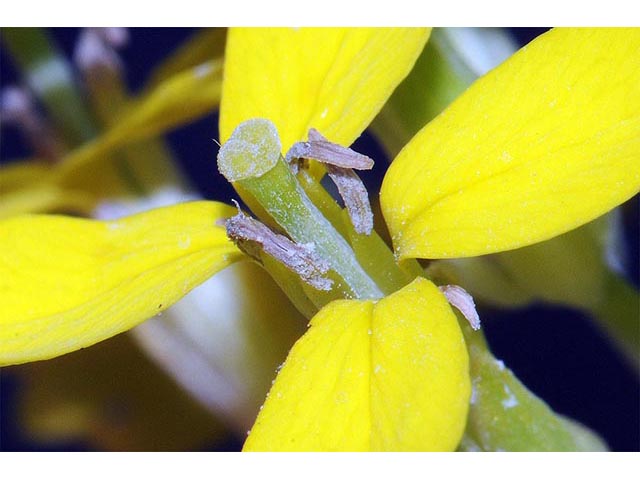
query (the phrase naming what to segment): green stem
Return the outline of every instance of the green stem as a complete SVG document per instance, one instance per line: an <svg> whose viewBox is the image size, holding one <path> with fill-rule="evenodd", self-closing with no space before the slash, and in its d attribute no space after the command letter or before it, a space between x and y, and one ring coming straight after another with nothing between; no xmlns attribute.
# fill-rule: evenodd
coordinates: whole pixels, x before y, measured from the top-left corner
<svg viewBox="0 0 640 480"><path fill-rule="evenodd" d="M297 176L300 183L305 192L322 213L336 228L342 236L348 240L360 264L386 295L393 293L409 283L418 276L423 275L423 271L416 260L409 260L399 267L391 250L374 229L370 235L357 234L346 213L314 177L307 170L301 169Z"/></svg>
<svg viewBox="0 0 640 480"><path fill-rule="evenodd" d="M491 354L482 331L472 331L465 320L459 317L470 357L470 371L473 387L473 391L465 435L460 446L460 450L509 451L595 451L605 450L606 446L593 432L557 414L542 400L527 389L506 366Z"/></svg>
<svg viewBox="0 0 640 480"><path fill-rule="evenodd" d="M304 288L303 284L298 276L275 259L263 253L262 258L263 266L271 276L276 283L287 296L300 313L302 313L309 321L319 310L318 302L313 299Z"/></svg>
<svg viewBox="0 0 640 480"><path fill-rule="evenodd" d="M622 348L627 357L637 370L640 370L640 296L637 290L616 274L608 272L605 281L605 287L603 299L592 310L593 316L598 322Z"/></svg>
<svg viewBox="0 0 640 480"><path fill-rule="evenodd" d="M386 149L390 159L394 158L401 149L419 130L437 115L471 84L476 76L460 62L457 55L449 45L447 38L442 29L434 29L427 45L417 61L411 73L399 86L373 122L371 127Z"/></svg>
<svg viewBox="0 0 640 480"><path fill-rule="evenodd" d="M270 121L262 119L254 119L245 122L238 126L230 138L221 148L218 157L218 169L235 186L241 195L250 195L249 205L257 203L296 243L312 245L316 253L328 263L332 271L330 277L335 274L338 278L332 290L334 296L336 290L340 290L340 297L347 298L374 299L383 297L383 293L358 262L353 251L347 242L309 198L282 158L280 141L275 127Z"/></svg>
<svg viewBox="0 0 640 480"><path fill-rule="evenodd" d="M469 58L475 55L492 58L496 65L502 53L515 52L516 46L509 39L507 34L497 29L486 28L472 29L475 40L464 42L456 41L457 29L447 28L435 28L426 46L408 77L400 84L371 125L389 155L389 159L393 159L407 142L424 126L439 114L465 90L479 75L469 63ZM469 43L468 47L476 47L469 52L463 51L462 43ZM501 52L494 52L491 45L502 44ZM484 37L487 41L478 41Z"/></svg>
<svg viewBox="0 0 640 480"><path fill-rule="evenodd" d="M22 71L26 82L41 100L54 122L61 130L66 140L72 145L81 144L95 136L97 132L93 119L80 94L74 79L71 67L65 57L58 51L53 42L44 30L37 28L2 28L2 43Z"/></svg>
<svg viewBox="0 0 640 480"><path fill-rule="evenodd" d="M317 253L330 263L332 269L339 275L356 298L381 298L383 293L368 275L357 261L354 253L347 242L311 201L283 161L279 160L272 169L260 177L247 178L239 181L242 187L251 193L254 198L265 208L276 222L298 243L314 245Z"/></svg>

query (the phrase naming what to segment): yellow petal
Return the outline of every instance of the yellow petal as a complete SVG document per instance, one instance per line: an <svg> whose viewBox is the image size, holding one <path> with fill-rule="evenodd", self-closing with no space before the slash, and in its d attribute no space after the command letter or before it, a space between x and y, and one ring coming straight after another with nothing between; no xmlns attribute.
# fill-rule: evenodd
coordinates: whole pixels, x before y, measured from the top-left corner
<svg viewBox="0 0 640 480"><path fill-rule="evenodd" d="M430 281L419 278L405 288L378 302L346 300L333 302L324 308L312 319L310 329L293 347L244 446L245 450L323 451L399 450L450 450L456 447L464 429L470 392L467 351L456 319L444 297Z"/></svg>
<svg viewBox="0 0 640 480"><path fill-rule="evenodd" d="M36 160L20 160L0 167L0 219L19 214L35 212L52 211L66 211L86 214L90 213L95 204L95 195L81 189L60 186L56 184L55 167L46 163Z"/></svg>
<svg viewBox="0 0 640 480"><path fill-rule="evenodd" d="M390 29L370 28L305 28L297 29L251 28L247 29L230 29L227 40L223 89L220 119L220 135L223 142L227 140L234 128L243 121L254 118L268 118L276 124L285 152L294 142L306 139L309 127L314 127L332 141L346 145L351 144L369 124L402 79L407 75L429 36L429 29L403 28Z"/></svg>
<svg viewBox="0 0 640 480"><path fill-rule="evenodd" d="M35 183L50 175L53 170L53 166L45 162L35 159L20 159L9 163L5 165L0 165L0 193L3 197L9 192L23 188L25 184Z"/></svg>
<svg viewBox="0 0 640 480"><path fill-rule="evenodd" d="M559 29L543 35L475 84L442 114L419 132L397 157L386 176L381 193L382 207L400 257L446 258L477 255L516 248L553 237L592 220L637 193L640 187L640 70L636 61L640 45L640 29Z"/></svg>
<svg viewBox="0 0 640 480"><path fill-rule="evenodd" d="M107 156L110 161L95 162L89 165L84 165L60 176L62 164L46 165L31 161L19 162L6 168L0 168L0 218L27 213L72 213L90 216L96 205L102 198L124 197L131 196L131 184L126 182L132 177L142 178L149 187L161 184L161 177L171 174L170 167L157 156L139 159L133 164L129 164L127 171L123 170L122 158L117 156L113 157ZM145 153L154 153L148 147Z"/></svg>
<svg viewBox="0 0 640 480"><path fill-rule="evenodd" d="M607 291L606 285L607 269L604 239L613 227L613 212L588 224L547 241L519 249L485 256L434 261L429 266L428 273L443 276L451 282L465 287L475 299L503 308L521 307L536 300L571 306L580 309L592 309L601 303Z"/></svg>
<svg viewBox="0 0 640 480"><path fill-rule="evenodd" d="M34 185L27 185L23 188L2 195L0 199L0 219L26 213L41 212L71 212L75 214L89 215L95 206L96 197L90 193L85 191L62 188L54 184L39 183Z"/></svg>
<svg viewBox="0 0 640 480"><path fill-rule="evenodd" d="M145 96L131 104L116 125L94 141L86 144L67 155L60 164L50 166L39 162L19 163L0 169L0 218L22 213L62 211L66 209L78 213L89 213L98 198L126 194L132 187L125 181L132 176L143 181L147 186L163 183L167 176L175 175L168 164L152 149L157 147L145 146L146 155L134 154L127 156L137 160L127 163L115 152L119 148L157 135L206 113L217 106L220 98L222 67L221 60L213 60L181 72L159 84Z"/></svg>
<svg viewBox="0 0 640 480"><path fill-rule="evenodd" d="M224 228L215 225L216 220L234 214L232 208L213 202L193 202L151 211L112 222L103 222L58 216L20 216L0 222L0 365L12 364L53 357L90 345L128 329L165 309L197 285L241 256L233 244L227 240Z"/></svg>

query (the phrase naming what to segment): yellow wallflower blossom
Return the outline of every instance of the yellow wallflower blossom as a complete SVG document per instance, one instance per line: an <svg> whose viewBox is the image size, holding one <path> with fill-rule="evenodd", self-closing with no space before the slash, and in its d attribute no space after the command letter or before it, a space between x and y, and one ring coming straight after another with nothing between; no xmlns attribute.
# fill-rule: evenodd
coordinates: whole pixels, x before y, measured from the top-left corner
<svg viewBox="0 0 640 480"><path fill-rule="evenodd" d="M515 248L549 238L586 223L639 192L640 72L631 61L640 46L640 31L620 29L555 30L539 38L478 82L407 144L386 175L381 194L382 207L400 260L478 255ZM319 311L288 356L245 444L246 450L449 450L457 447L464 429L471 391L467 351L455 316L441 291L426 278L391 281L396 291L390 292L356 252L360 266L333 257L352 248L344 239L334 256L317 241L335 286L325 297L301 287ZM217 221L234 213L215 201L178 205L110 223L42 216L19 217L0 223L0 327L0 363L9 364L47 358L91 344L126 329L167 307L192 287L242 256ZM221 106L221 140L234 140L234 130L255 118L270 118L281 136L246 144L247 151L277 147L273 171L282 163L278 158L313 127L333 142L348 145L363 131L414 63L430 33L422 29L233 29L228 36ZM332 294L351 291L357 298L330 302ZM299 244L307 233L281 227ZM282 218L270 211L265 221ZM281 192L261 192L277 199Z"/></svg>

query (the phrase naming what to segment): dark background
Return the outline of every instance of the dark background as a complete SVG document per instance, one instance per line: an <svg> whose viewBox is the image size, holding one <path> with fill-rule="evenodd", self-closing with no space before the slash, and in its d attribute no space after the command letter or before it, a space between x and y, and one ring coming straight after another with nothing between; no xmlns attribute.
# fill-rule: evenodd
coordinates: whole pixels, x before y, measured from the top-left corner
<svg viewBox="0 0 640 480"><path fill-rule="evenodd" d="M504 360L526 386L546 401L554 410L577 420L597 431L613 450L636 451L640 449L640 386L638 372L633 370L590 320L576 311L537 305L509 313L502 311L482 311L483 327L496 357ZM217 119L214 114L167 135L171 148L182 162L185 170L205 197L227 201L233 197L233 191L215 172L215 149L210 139L217 138ZM127 69L127 80L134 92L141 87L150 69L193 33L194 29L178 28L132 28L129 45L120 52ZM52 450L88 450L90 446L80 443L40 444L30 442L16 422L15 398L19 383L17 376L6 370L0 373L0 450L13 451ZM627 238L633 260L629 278L638 287L638 197L625 205L624 214ZM12 128L2 128L0 140L0 161L22 156L28 151ZM50 30L64 51L70 56L79 30L63 28ZM370 135L365 134L357 141L355 149L378 159L385 155ZM1 86L17 82L17 74L3 50L0 54ZM242 440L230 435L227 441L201 445L203 449L236 450L241 448ZM547 29L526 28L510 30L518 42L523 45ZM379 179L384 172L378 170Z"/></svg>

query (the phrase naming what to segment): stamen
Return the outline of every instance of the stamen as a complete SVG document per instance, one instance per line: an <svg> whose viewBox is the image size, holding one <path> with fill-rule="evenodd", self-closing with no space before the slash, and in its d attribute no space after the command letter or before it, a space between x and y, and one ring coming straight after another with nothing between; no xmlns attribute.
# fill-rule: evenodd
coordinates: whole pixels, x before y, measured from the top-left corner
<svg viewBox="0 0 640 480"><path fill-rule="evenodd" d="M319 290L330 290L333 282L324 276L330 269L330 265L315 252L314 244L297 244L286 237L276 233L260 222L240 212L236 215L226 220L225 225L229 238L234 241L241 250L262 264L260 255L263 252L273 257L302 278L306 283Z"/></svg>
<svg viewBox="0 0 640 480"><path fill-rule="evenodd" d="M0 97L0 119L3 123L12 124L19 128L25 139L38 157L53 162L58 160L64 155L65 147L63 142L43 115L37 110L33 96L27 89L13 86L2 90Z"/></svg>
<svg viewBox="0 0 640 480"><path fill-rule="evenodd" d="M118 49L125 47L129 41L129 30L124 27L106 27L102 28L93 28L104 40L108 44L112 47Z"/></svg>
<svg viewBox="0 0 640 480"><path fill-rule="evenodd" d="M296 142L286 154L285 159L289 164L295 159L312 159L327 165L332 165L344 168L350 168L358 170L369 170L373 167L374 163L372 159L349 148L330 142L315 129L311 128L308 133L308 142Z"/></svg>
<svg viewBox="0 0 640 480"><path fill-rule="evenodd" d="M475 307L474 301L471 295L461 287L456 285L445 285L439 287L439 288L445 296L450 304L458 309L470 324L473 330L479 330L481 326L480 319Z"/></svg>
<svg viewBox="0 0 640 480"><path fill-rule="evenodd" d="M365 186L355 172L351 169L338 167L331 165L326 166L329 176L338 188L338 191L345 204L352 223L357 233L362 234L370 235L373 228L373 215L368 198L368 193Z"/></svg>
<svg viewBox="0 0 640 480"><path fill-rule="evenodd" d="M372 169L374 163L372 159L349 148L330 142L315 129L311 128L308 133L308 142L296 142L287 153L285 159L295 175L305 159L313 159L324 164L330 177L335 184L348 212L352 223L357 233L370 235L373 228L373 216L366 188L353 169L364 170Z"/></svg>
<svg viewBox="0 0 640 480"><path fill-rule="evenodd" d="M81 33L74 52L74 60L85 77L86 81L96 84L102 84L110 82L113 77L119 78L122 74L123 67L122 62L115 49L126 44L127 36L125 29L98 28L84 28Z"/></svg>

